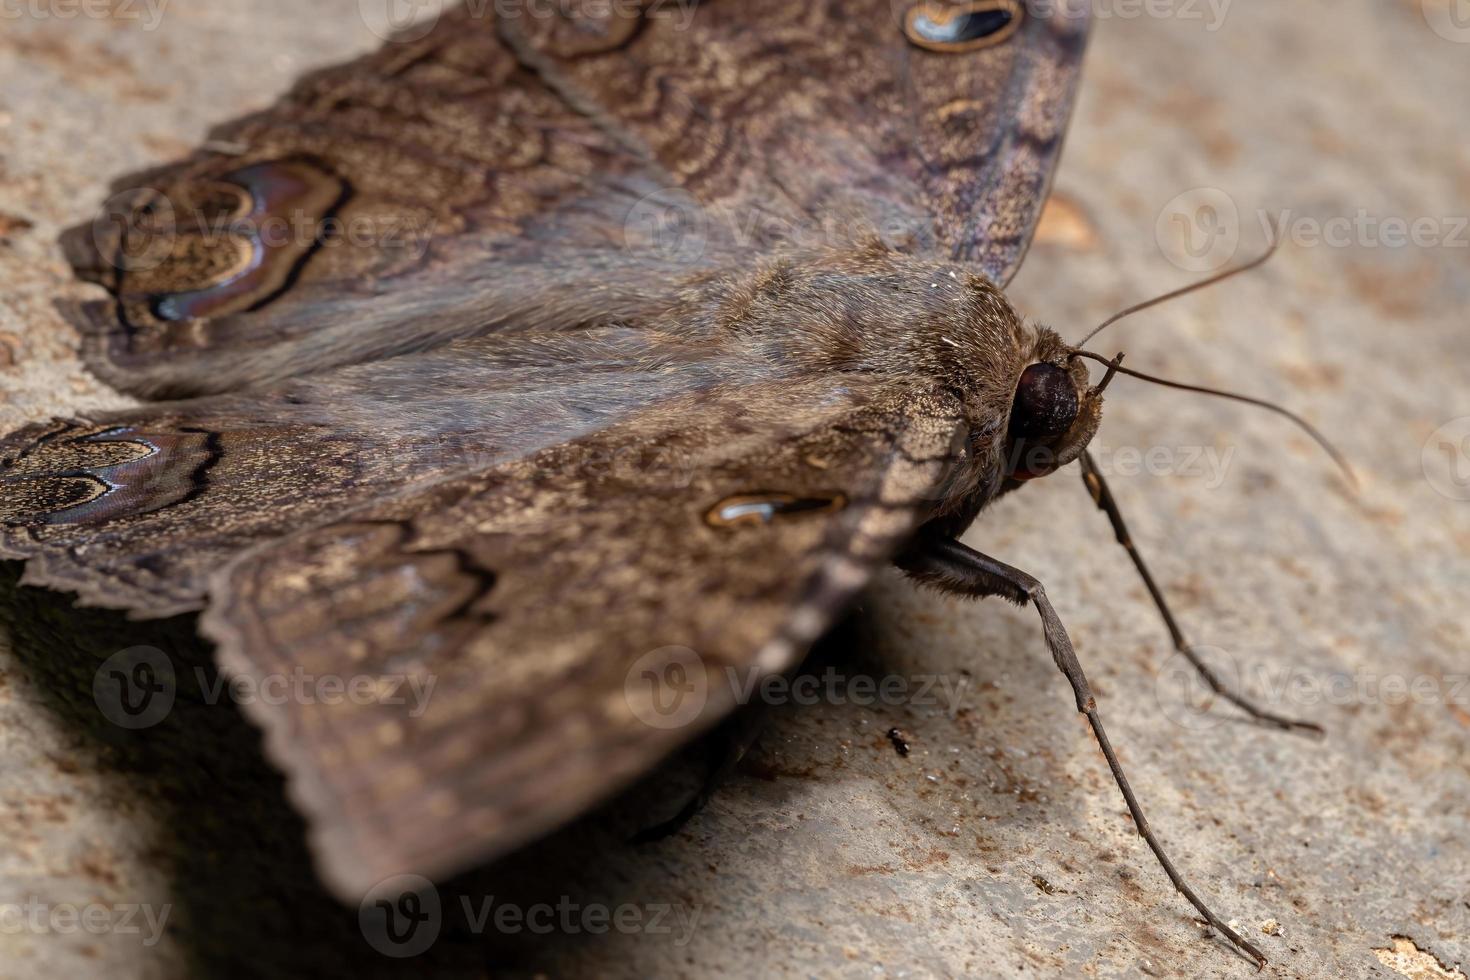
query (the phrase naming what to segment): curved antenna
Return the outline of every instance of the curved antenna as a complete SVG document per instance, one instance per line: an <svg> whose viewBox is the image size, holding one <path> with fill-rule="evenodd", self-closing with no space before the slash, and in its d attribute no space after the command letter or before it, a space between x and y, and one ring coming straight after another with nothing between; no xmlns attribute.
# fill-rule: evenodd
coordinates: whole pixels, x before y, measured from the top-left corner
<svg viewBox="0 0 1470 980"><path fill-rule="evenodd" d="M1076 346L1081 347L1086 345L1090 340L1107 327L1131 315L1218 283L1235 276L1252 270L1262 265L1274 255L1279 246L1279 238L1273 225L1269 244L1267 249L1262 255L1243 264L1226 269L1205 279L1129 307L1110 317L1082 338Z"/></svg>
<svg viewBox="0 0 1470 980"><path fill-rule="evenodd" d="M1244 403L1269 410L1290 420L1310 436L1331 458L1344 475L1355 493L1360 491L1360 484L1356 475L1346 458L1317 428L1295 413L1270 401L1229 391L1169 380L1122 367L1115 358L1111 360L1090 351L1075 350L1071 356L1088 358L1108 365L1110 374L1115 372L1167 387L1213 396Z"/></svg>

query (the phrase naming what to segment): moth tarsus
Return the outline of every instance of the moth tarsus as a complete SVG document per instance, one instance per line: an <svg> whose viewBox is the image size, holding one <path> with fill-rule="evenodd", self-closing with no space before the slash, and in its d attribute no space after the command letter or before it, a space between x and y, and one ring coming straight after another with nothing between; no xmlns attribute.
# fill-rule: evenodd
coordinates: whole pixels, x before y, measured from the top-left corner
<svg viewBox="0 0 1470 980"><path fill-rule="evenodd" d="M1086 716L1137 829L1174 886L1207 921L1262 967L1267 961L1260 950L1228 926L1190 887L1173 863L1148 822L1107 735L1086 675L1063 625L1039 580L950 538L921 538L919 545L900 558L900 565L915 577L956 595L975 598L998 596L1023 605L1030 603L1041 616L1045 641L1057 665L1071 685L1079 712Z"/></svg>
<svg viewBox="0 0 1470 980"><path fill-rule="evenodd" d="M1084 451L1079 461L1083 482L1098 508L1104 512L1111 524L1117 542L1125 549L1163 621L1176 651L1183 655L1215 694L1235 705L1253 719L1263 724L1284 730L1317 737L1325 737L1325 729L1313 722L1289 718L1257 705L1247 697L1224 683L1183 634L1161 589L1156 582L1145 560L1133 541L1115 498L1100 469L1089 452Z"/></svg>
<svg viewBox="0 0 1470 980"><path fill-rule="evenodd" d="M1175 887L1200 913L1209 924L1222 934L1239 950L1252 958L1260 970L1268 964L1268 958L1255 946L1227 924L1194 892L1174 865L1146 819L1107 736L1102 722L1095 705L1086 714L1090 725L1104 754L1138 831Z"/></svg>

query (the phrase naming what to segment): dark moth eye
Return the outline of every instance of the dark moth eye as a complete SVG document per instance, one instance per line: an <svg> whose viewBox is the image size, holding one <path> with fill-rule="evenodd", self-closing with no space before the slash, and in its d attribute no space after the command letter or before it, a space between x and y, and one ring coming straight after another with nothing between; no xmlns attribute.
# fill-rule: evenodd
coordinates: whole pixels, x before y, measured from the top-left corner
<svg viewBox="0 0 1470 980"><path fill-rule="evenodd" d="M964 52L1003 42L1018 27L1022 9L1015 0L983 0L979 2L956 4L920 1L910 9L904 19L904 31L911 42L930 50L947 53Z"/></svg>
<svg viewBox="0 0 1470 980"><path fill-rule="evenodd" d="M1017 387L1010 420L1010 433L1013 438L1049 439L1061 436L1070 429L1076 418L1079 407L1078 396L1068 371L1050 363L1036 363L1026 368Z"/></svg>

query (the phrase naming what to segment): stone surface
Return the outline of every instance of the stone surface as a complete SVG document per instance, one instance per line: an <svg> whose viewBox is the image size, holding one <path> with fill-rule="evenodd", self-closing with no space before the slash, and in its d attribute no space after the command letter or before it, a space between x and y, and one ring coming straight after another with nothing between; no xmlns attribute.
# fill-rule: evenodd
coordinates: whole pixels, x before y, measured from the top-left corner
<svg viewBox="0 0 1470 980"><path fill-rule="evenodd" d="M1327 726L1321 743L1244 724L1222 706L1195 712L1154 611L1073 474L1046 479L997 506L967 539L1044 580L1100 691L1102 709L1151 819L1191 881L1272 956L1272 977L1452 976L1470 960L1470 557L1469 429L1438 428L1469 416L1470 104L1462 97L1470 38L1455 0L1313 0L1251 4L1099 1L1100 23L1050 217L1011 295L1024 310L1075 337L1121 305L1184 283L1237 246L1242 257L1261 248L1264 212L1283 219L1287 244L1264 270L1112 328L1094 347L1128 351L1131 366L1280 399L1322 425L1354 460L1364 487L1355 498L1305 437L1266 413L1120 379L1096 447L1188 633L1256 693ZM663 845L629 848L627 832L678 805L691 773L677 764L600 813L510 861L442 885L439 940L419 960L383 957L314 881L295 815L239 711L187 683L164 725L132 733L106 723L91 700L91 677L105 656L138 642L165 647L186 679L208 664L186 621L138 626L14 584L14 569L0 571L0 976L179 976L226 972L305 975L797 976L1251 976L1251 966L1203 934L1135 834L1093 742L1044 650L1034 613L997 604L961 605L887 577L813 673L846 679L815 705L778 705L761 745L700 818ZM81 295L54 242L61 227L92 215L110 177L184 153L213 121L265 105L301 71L376 44L357 4L116 0L99 4L6 4L0 61L0 426L122 402L77 366L74 334L50 305L58 295ZM551 903L550 934L496 925L495 909ZM901 678L910 692L897 703L857 704L856 676ZM598 934L598 905L633 912ZM896 726L911 747L901 756L886 733Z"/></svg>

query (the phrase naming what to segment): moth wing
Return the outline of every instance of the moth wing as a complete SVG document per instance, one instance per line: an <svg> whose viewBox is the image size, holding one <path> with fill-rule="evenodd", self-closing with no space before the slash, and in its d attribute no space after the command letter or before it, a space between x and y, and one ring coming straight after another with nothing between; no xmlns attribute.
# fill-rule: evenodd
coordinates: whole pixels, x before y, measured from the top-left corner
<svg viewBox="0 0 1470 980"><path fill-rule="evenodd" d="M365 508L343 521L291 536L245 556L216 579L202 629L219 643L222 666L253 684L297 677L371 687L373 698L252 700L246 708L266 730L267 751L287 773L293 797L307 814L324 877L354 902L376 881L396 873L447 874L548 831L630 780L735 706L747 684L788 668L910 534L950 468L961 432L957 405L939 391L858 379L844 389L822 380L745 385L671 403L585 438Z"/></svg>
<svg viewBox="0 0 1470 980"><path fill-rule="evenodd" d="M508 327L524 331L630 318L661 299L682 261L626 241L625 224L640 199L668 183L664 175L563 99L501 40L493 4L449 12L428 36L406 35L361 58L306 75L270 109L216 126L207 142L185 161L122 178L100 214L64 235L63 244L77 275L106 287L108 297L72 308L90 368L117 388L149 398L176 398L229 391L342 365L370 361Z"/></svg>
<svg viewBox="0 0 1470 980"><path fill-rule="evenodd" d="M588 434L665 401L759 373L761 366L705 346L694 347L651 329L605 328L560 335L533 334L473 337L426 351L289 379L267 388L153 405L81 420L56 420L0 437L0 558L27 560L26 583L77 592L87 604L129 609L141 617L163 616L202 609L209 575L242 551L289 532L336 520L349 511L414 485L474 471Z"/></svg>
<svg viewBox="0 0 1470 980"><path fill-rule="evenodd" d="M674 303L687 276L740 265L779 242L840 244L879 234L894 247L969 261L1000 284L1017 269L1043 201L1070 107L1088 22L1064 3L1031 13L1012 1L957 5L1011 10L1010 26L973 44L919 46L915 31L935 32L938 4L896 1L658 3L550 5L535 16L500 17L495 4L468 4L358 60L308 76L266 112L222 125L190 160L121 180L103 213L65 237L77 273L106 287L110 295L75 311L89 366L118 388L149 397L179 397L231 390L493 331L579 328L587 323L632 322Z"/></svg>
<svg viewBox="0 0 1470 980"><path fill-rule="evenodd" d="M1017 271L1045 201L1073 102L1090 21L1089 3L1023 4L1014 0L818 0L743 0L737 3L646 3L638 15L612 8L590 31L587 19L553 15L507 21L506 35L540 59L538 66L571 103L608 116L705 208L709 235L732 234L756 242L815 236L827 241L875 230L893 246L975 264L992 281L1003 286Z"/></svg>

